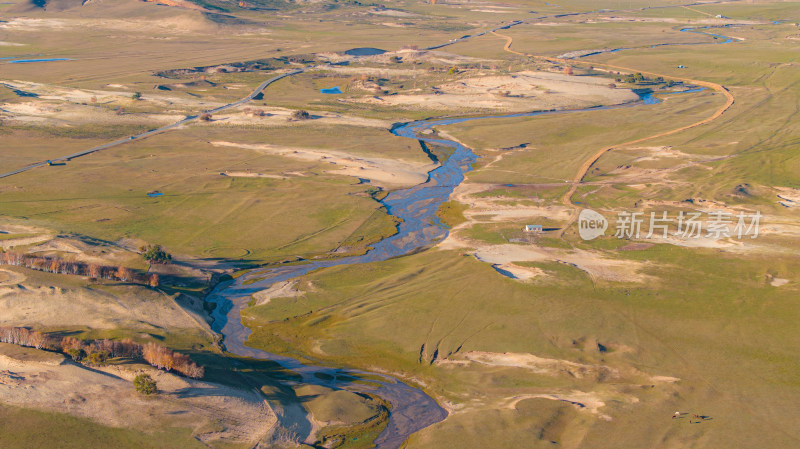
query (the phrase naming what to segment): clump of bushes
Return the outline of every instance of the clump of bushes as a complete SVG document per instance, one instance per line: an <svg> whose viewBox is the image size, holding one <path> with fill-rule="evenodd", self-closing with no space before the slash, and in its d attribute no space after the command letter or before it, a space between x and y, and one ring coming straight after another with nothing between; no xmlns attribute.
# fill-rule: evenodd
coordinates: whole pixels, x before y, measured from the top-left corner
<svg viewBox="0 0 800 449"><path fill-rule="evenodd" d="M143 258L150 263L161 264L167 264L171 262L172 256L168 253L159 245L146 245L139 248Z"/></svg>
<svg viewBox="0 0 800 449"><path fill-rule="evenodd" d="M144 395L149 395L157 393L157 385L150 375L145 373L137 375L134 379L134 386L137 392Z"/></svg>
<svg viewBox="0 0 800 449"><path fill-rule="evenodd" d="M638 72L634 74L629 74L622 78L618 78L616 82L623 82L631 84L640 83L647 81L647 78L641 73Z"/></svg>
<svg viewBox="0 0 800 449"><path fill-rule="evenodd" d="M291 115L291 119L294 120L307 120L311 119L311 115L306 111L304 110L295 110Z"/></svg>

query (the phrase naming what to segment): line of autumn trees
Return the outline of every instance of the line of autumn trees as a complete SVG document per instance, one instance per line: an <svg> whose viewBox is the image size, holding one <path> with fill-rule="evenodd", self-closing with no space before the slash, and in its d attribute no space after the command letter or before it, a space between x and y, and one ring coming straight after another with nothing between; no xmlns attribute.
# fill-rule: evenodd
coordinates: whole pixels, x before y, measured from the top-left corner
<svg viewBox="0 0 800 449"><path fill-rule="evenodd" d="M68 274L86 276L97 279L105 279L137 283L157 287L159 283L159 277L156 273L151 274L139 275L129 268L121 266L118 267L64 260L59 258L34 256L14 251L7 251L0 254L0 264L25 267L34 270L58 274Z"/></svg>
<svg viewBox="0 0 800 449"><path fill-rule="evenodd" d="M73 337L66 337L60 338L22 327L0 326L0 342L46 350L62 352L70 356L73 360L94 365L102 365L110 358L121 357L144 361L157 368L169 371L173 370L185 376L193 378L202 378L205 373L204 367L196 364L187 355L175 352L154 342L139 344L130 339L116 340L84 340Z"/></svg>

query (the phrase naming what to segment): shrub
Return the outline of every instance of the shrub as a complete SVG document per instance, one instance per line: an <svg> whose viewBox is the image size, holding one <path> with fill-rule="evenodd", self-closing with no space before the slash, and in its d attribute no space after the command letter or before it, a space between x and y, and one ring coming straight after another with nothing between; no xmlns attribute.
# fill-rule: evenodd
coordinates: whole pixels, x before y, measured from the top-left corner
<svg viewBox="0 0 800 449"><path fill-rule="evenodd" d="M71 348L65 351L67 352L67 353L74 361L79 362L85 358L86 354L84 350L83 349L75 348Z"/></svg>
<svg viewBox="0 0 800 449"><path fill-rule="evenodd" d="M108 358L108 352L100 350L102 351L96 351L89 353L86 359L87 363L93 365L98 366L103 365L107 362Z"/></svg>
<svg viewBox="0 0 800 449"><path fill-rule="evenodd" d="M311 116L307 111L303 110L295 110L291 115L291 119L296 120L307 120L311 118Z"/></svg>
<svg viewBox="0 0 800 449"><path fill-rule="evenodd" d="M157 393L157 385L156 383L149 374L144 373L136 376L134 380L134 386L137 392L144 395L149 395Z"/></svg>
<svg viewBox="0 0 800 449"><path fill-rule="evenodd" d="M159 245L147 245L140 248L140 250L142 253L142 257L147 261L151 263L162 264L166 264L170 263L172 258L170 254L163 250L163 248Z"/></svg>
<svg viewBox="0 0 800 449"><path fill-rule="evenodd" d="M140 100L141 98L141 94L140 92L136 92L132 94L131 99L134 100Z"/></svg>

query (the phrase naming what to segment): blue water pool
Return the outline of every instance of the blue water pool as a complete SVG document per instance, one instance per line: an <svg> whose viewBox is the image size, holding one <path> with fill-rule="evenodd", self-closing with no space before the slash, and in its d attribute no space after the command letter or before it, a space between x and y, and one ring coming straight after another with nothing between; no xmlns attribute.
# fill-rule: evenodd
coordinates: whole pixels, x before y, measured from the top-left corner
<svg viewBox="0 0 800 449"><path fill-rule="evenodd" d="M383 54L388 51L371 47L361 47L359 48L355 48L345 51L345 54L353 56L370 56Z"/></svg>
<svg viewBox="0 0 800 449"><path fill-rule="evenodd" d="M68 58L43 58L41 59L27 59L13 60L8 62L9 64L26 63L44 62L57 61L68 61L72 59Z"/></svg>

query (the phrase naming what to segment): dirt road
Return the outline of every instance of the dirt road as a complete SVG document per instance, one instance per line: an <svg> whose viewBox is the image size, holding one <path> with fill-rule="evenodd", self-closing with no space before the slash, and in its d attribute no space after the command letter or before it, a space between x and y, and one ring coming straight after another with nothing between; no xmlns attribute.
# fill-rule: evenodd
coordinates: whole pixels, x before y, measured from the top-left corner
<svg viewBox="0 0 800 449"><path fill-rule="evenodd" d="M726 97L726 103L715 111L712 115L702 120L670 130L654 134L641 138L602 148L585 160L576 173L572 180L571 186L567 192L562 196L561 201L564 205L570 206L574 205L571 198L575 193L592 166L606 153L616 148L627 146L674 134L693 128L707 124L717 119L735 103L735 97L722 85L706 81L685 78L634 69L632 68L603 63L575 60L569 60L544 56L539 56L516 51L510 48L514 38L491 31L494 35L506 39L504 50L514 54L562 64L579 64L588 66L601 67L629 73L640 73L644 75L655 77L661 77L667 80L673 80L705 87L721 93ZM570 220L560 231L559 236L577 219L578 210L576 209Z"/></svg>

